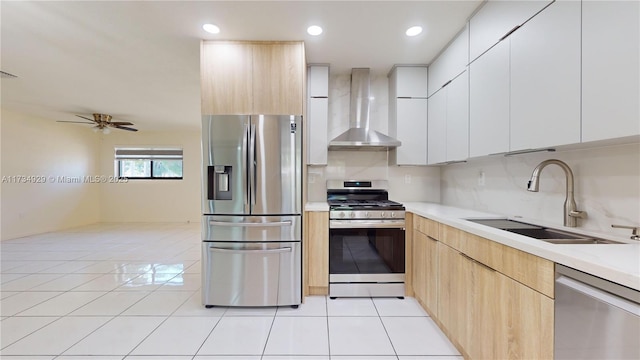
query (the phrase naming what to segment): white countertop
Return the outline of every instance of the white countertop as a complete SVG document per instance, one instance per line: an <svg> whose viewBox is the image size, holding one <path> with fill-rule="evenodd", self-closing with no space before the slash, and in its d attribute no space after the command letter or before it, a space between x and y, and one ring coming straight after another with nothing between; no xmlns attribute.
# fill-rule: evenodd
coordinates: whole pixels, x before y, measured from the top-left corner
<svg viewBox="0 0 640 360"><path fill-rule="evenodd" d="M307 202L305 205L304 210L307 211L329 211L329 206L327 202Z"/></svg>
<svg viewBox="0 0 640 360"><path fill-rule="evenodd" d="M554 244L468 221L467 218L504 218L504 215L477 211L431 203L404 203L407 211L500 243L555 262L623 285L640 291L640 243L636 241L600 233L585 231L579 228L568 228L553 226L536 221L519 218L514 220L562 229L576 233L624 242L627 244Z"/></svg>

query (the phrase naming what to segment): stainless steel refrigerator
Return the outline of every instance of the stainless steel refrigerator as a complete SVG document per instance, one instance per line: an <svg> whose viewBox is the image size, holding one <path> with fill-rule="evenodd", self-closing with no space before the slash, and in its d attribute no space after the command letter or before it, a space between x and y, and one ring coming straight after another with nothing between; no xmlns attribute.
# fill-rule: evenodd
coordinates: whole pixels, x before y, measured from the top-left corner
<svg viewBox="0 0 640 360"><path fill-rule="evenodd" d="M203 164L202 273L202 301L205 306L276 306L287 305L296 306L301 303L301 209L302 187L301 177L302 167L302 120L300 116L280 115L246 115L203 116L202 133Z"/></svg>

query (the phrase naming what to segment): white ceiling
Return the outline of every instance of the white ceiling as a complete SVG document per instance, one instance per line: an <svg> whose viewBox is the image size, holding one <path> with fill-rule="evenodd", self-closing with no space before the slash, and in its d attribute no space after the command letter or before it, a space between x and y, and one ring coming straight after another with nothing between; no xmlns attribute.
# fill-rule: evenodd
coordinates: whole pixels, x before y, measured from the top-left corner
<svg viewBox="0 0 640 360"><path fill-rule="evenodd" d="M394 63L428 64L462 27L468 18L480 4L482 0L450 0L446 1L91 1L3 1L0 8L1 24L1 70L19 77L1 79L2 108L56 120L76 120L74 114L89 115L94 112L110 113L116 120L133 122L141 130L200 129L199 43L203 39L238 40L305 40L308 63L330 63L332 73L348 73L351 67L370 67L373 73L386 74ZM425 31L417 37L409 38L404 35L406 28L415 24L424 26ZM201 25L208 22L218 24L222 33L214 35L203 32ZM316 38L306 34L306 28L312 24L322 25L324 33Z"/></svg>

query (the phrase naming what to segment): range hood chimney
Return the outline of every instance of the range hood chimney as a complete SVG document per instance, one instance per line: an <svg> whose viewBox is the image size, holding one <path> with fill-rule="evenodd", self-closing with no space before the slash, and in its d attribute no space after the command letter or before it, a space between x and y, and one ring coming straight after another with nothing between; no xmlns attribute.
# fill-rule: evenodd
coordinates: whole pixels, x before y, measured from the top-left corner
<svg viewBox="0 0 640 360"><path fill-rule="evenodd" d="M395 139L374 130L370 128L370 79L369 75L370 71L368 68L353 68L351 75L350 110L350 128L345 132L330 141L329 146L329 150L386 150L390 148L394 148L401 145L401 142Z"/></svg>

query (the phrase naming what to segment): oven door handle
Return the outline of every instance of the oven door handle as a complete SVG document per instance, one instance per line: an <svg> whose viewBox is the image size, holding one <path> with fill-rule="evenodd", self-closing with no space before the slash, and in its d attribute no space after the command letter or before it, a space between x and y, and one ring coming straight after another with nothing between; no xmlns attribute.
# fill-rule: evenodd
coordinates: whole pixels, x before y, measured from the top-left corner
<svg viewBox="0 0 640 360"><path fill-rule="evenodd" d="M405 221L401 220L366 220L362 221L344 220L330 220L329 225L329 229L345 229L368 228L398 228L405 229Z"/></svg>

